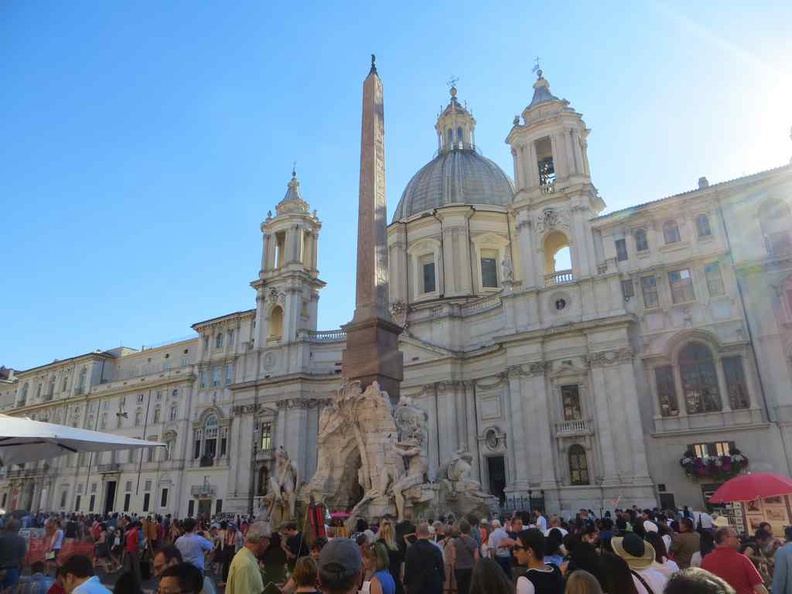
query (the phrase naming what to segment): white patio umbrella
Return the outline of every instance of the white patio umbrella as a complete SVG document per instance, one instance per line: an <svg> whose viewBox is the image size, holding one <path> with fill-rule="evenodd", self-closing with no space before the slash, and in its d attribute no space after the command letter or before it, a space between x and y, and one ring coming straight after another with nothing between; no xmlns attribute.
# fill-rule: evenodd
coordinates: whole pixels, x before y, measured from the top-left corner
<svg viewBox="0 0 792 594"><path fill-rule="evenodd" d="M73 453L109 451L148 447L158 447L167 445L162 443L131 438L122 436L31 420L27 418L16 417L0 414L0 462L5 468L13 464L18 464L56 457Z"/></svg>

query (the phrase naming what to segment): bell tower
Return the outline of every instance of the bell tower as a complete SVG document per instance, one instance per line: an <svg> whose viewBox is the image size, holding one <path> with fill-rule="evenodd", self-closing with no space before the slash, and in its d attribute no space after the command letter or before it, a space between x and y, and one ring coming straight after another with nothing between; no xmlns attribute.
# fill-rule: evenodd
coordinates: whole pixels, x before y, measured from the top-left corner
<svg viewBox="0 0 792 594"><path fill-rule="evenodd" d="M517 238L520 244L523 286L540 288L574 281L597 274L593 243L588 221L602 211L605 205L591 181L586 142L589 131L580 114L571 107L568 101L554 96L542 71L538 70L532 100L520 116L516 116L506 141L510 145L514 163L514 175L516 190L513 207L516 218Z"/></svg>
<svg viewBox="0 0 792 594"><path fill-rule="evenodd" d="M293 171L285 197L276 205L276 216L269 212L265 221L260 225L263 236L263 249L259 278L250 284L257 292L255 347L262 348L296 341L298 330L316 330L319 292L326 284L318 278L317 257L318 237L321 226L315 212L309 212L309 205L302 197L297 172Z"/></svg>

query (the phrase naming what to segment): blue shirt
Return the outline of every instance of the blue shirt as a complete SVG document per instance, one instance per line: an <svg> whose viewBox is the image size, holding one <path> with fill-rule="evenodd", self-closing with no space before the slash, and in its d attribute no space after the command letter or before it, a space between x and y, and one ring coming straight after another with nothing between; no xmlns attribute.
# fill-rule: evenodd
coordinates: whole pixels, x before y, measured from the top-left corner
<svg viewBox="0 0 792 594"><path fill-rule="evenodd" d="M792 542L789 542L777 550L774 556L774 566L775 566L772 583L772 590L773 594L792 594Z"/></svg>
<svg viewBox="0 0 792 594"><path fill-rule="evenodd" d="M183 562L191 564L203 571L205 566L204 562L205 560L204 553L214 550L213 544L202 536L194 533L190 533L182 536L177 539L175 543L176 548L181 552Z"/></svg>
<svg viewBox="0 0 792 594"><path fill-rule="evenodd" d="M380 582L383 594L395 594L395 583L394 579L387 569L383 569L375 573L372 578L377 578Z"/></svg>
<svg viewBox="0 0 792 594"><path fill-rule="evenodd" d="M73 589L72 594L112 594L111 591L102 585L98 577L92 576L86 581Z"/></svg>
<svg viewBox="0 0 792 594"><path fill-rule="evenodd" d="M22 577L17 584L16 594L46 594L49 589L54 583L54 579L48 577L41 573L36 573L28 577Z"/></svg>

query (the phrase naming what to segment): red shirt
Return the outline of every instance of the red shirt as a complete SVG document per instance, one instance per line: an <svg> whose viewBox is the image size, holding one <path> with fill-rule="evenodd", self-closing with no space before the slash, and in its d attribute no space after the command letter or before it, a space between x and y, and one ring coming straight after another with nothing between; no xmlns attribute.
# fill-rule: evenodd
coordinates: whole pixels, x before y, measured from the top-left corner
<svg viewBox="0 0 792 594"><path fill-rule="evenodd" d="M139 534L137 529L131 529L127 531L125 539L126 545L126 553L137 554L138 552Z"/></svg>
<svg viewBox="0 0 792 594"><path fill-rule="evenodd" d="M700 567L722 578L734 588L738 594L753 594L755 586L764 583L758 571L748 557L730 548L724 547L717 547L714 551L704 557Z"/></svg>

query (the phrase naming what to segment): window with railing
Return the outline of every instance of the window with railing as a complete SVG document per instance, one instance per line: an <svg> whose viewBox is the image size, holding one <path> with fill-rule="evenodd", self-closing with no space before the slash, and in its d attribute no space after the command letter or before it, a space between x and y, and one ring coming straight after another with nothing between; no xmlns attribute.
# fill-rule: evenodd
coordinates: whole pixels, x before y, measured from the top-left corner
<svg viewBox="0 0 792 594"><path fill-rule="evenodd" d="M562 385L560 389L563 413L563 417L565 421L573 421L582 419L582 415L580 398L579 385Z"/></svg>

